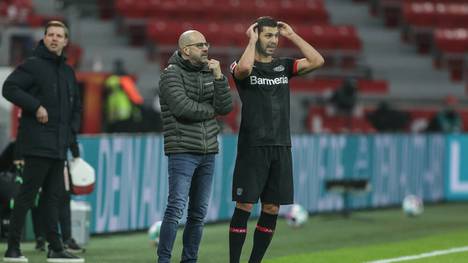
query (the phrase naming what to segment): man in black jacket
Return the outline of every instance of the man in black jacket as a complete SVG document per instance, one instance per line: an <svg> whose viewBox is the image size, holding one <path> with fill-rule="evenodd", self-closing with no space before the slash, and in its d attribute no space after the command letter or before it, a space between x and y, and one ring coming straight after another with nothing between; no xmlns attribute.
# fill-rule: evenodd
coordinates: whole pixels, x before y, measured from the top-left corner
<svg viewBox="0 0 468 263"><path fill-rule="evenodd" d="M188 199L189 200L187 222L184 229L183 242L182 262L196 262L203 228L203 221L207 212L211 189L214 167L215 155L218 151L218 145L217 136L220 129L215 117L229 113L232 108L232 100L227 79L221 72L220 63L213 59L208 59L209 44L199 31L191 30L182 34L179 39L179 50L175 52L169 61L169 65L164 71L159 82L161 110L163 123L165 155L168 155L169 193L168 202L161 228L160 237L158 248L158 263L169 263L178 226Z"/></svg>
<svg viewBox="0 0 468 263"><path fill-rule="evenodd" d="M42 187L42 197L45 204L45 222L47 229L46 237L49 244L49 251L47 255L47 262L84 262L84 260L65 251L58 230L58 211L59 201L63 193L64 178L63 173L66 153L73 136L78 132L80 121L80 97L73 69L65 63L65 57L62 52L68 41L68 28L60 21L51 21L46 25L44 36L35 50L33 56L29 58L14 70L5 81L3 88L3 96L8 100L22 109L22 115L19 126L18 139L21 143L25 164L23 176L23 183L15 200L15 206L10 219L11 224L8 239L8 248L4 257L4 262L28 262L27 258L22 255L20 248L20 240L27 210L31 208L39 188Z"/></svg>

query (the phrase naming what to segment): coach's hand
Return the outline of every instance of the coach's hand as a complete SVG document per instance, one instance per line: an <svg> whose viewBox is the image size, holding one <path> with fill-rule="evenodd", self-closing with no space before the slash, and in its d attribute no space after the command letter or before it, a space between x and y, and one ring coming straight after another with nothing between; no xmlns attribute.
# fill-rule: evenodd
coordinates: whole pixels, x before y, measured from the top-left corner
<svg viewBox="0 0 468 263"><path fill-rule="evenodd" d="M256 23L254 23L247 29L246 34L252 42L257 42L258 38L258 24Z"/></svg>
<svg viewBox="0 0 468 263"><path fill-rule="evenodd" d="M288 38L294 35L295 33L293 29L289 25L284 22L280 21L278 21L278 28L281 35L287 38Z"/></svg>
<svg viewBox="0 0 468 263"><path fill-rule="evenodd" d="M208 66L211 71L213 72L215 79L221 79L223 78L222 73L220 67L220 62L216 60L212 59L211 58L208 62Z"/></svg>
<svg viewBox="0 0 468 263"><path fill-rule="evenodd" d="M39 107L36 112L36 117L37 121L43 124L47 123L48 121L48 113L46 109L42 106L39 106Z"/></svg>

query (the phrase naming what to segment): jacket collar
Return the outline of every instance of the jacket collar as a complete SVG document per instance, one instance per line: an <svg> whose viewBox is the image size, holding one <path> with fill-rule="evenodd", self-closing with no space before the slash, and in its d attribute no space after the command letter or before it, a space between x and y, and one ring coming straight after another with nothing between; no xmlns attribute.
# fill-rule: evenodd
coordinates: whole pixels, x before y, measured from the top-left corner
<svg viewBox="0 0 468 263"><path fill-rule="evenodd" d="M195 72L202 71L210 71L207 65L193 65L189 60L183 59L179 52L180 51L175 51L169 60L169 64L175 64L187 71L191 71Z"/></svg>
<svg viewBox="0 0 468 263"><path fill-rule="evenodd" d="M54 61L58 63L61 62L65 62L66 58L64 52L59 56L56 54L49 51L42 40L40 40L40 41L35 49L33 53L35 56L50 60Z"/></svg>

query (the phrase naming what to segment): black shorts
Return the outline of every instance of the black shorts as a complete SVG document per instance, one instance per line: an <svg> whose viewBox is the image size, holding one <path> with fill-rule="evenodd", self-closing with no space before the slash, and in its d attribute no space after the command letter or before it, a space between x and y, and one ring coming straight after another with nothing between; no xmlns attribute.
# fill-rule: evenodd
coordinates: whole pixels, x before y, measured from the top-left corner
<svg viewBox="0 0 468 263"><path fill-rule="evenodd" d="M238 150L237 155L233 179L232 194L233 201L244 203L257 203L260 197L262 203L279 204L292 204L294 197L293 187L292 164L291 147L287 146L262 146L258 147L248 147Z"/></svg>

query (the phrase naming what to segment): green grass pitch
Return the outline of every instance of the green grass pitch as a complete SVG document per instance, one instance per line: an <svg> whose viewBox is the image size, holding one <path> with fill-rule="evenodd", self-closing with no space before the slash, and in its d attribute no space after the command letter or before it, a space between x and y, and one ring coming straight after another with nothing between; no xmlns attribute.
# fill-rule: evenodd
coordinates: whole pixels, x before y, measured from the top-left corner
<svg viewBox="0 0 468 263"><path fill-rule="evenodd" d="M410 218L403 215L400 209L391 209L354 212L350 218L344 218L337 214L311 216L307 224L300 228L290 228L284 220L280 220L272 243L264 259L264 263L351 262L366 262L425 253L433 251L468 246L468 203L452 203L427 206L423 215L418 217ZM82 254L88 263L156 263L155 248L151 247L145 233L138 233L103 236L93 236L87 247L87 252ZM199 263L228 263L228 223L206 225L199 256ZM461 252L418 259L404 262L467 262L468 252ZM24 243L22 252L29 257L31 263L40 263L45 262L45 253L36 252L33 248L34 243ZM256 222L253 220L249 222L249 232L243 251L242 262L247 262L252 245L253 230ZM180 262L182 232L178 232L172 262ZM4 252L6 244L0 243L0 252Z"/></svg>

